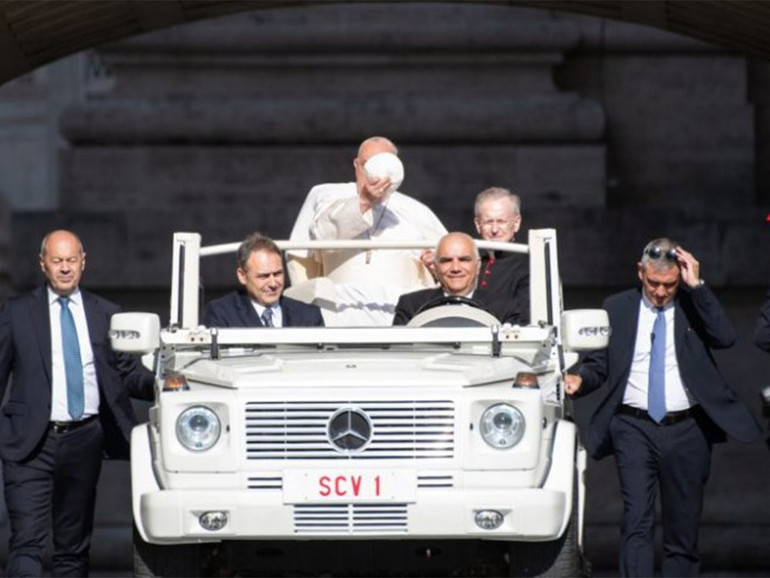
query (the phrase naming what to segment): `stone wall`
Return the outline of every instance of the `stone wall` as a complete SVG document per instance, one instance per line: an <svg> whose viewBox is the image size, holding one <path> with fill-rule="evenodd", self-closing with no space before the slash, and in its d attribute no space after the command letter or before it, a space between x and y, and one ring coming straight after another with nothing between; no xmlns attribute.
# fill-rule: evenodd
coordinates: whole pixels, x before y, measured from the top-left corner
<svg viewBox="0 0 770 578"><path fill-rule="evenodd" d="M605 114L599 102L556 87L553 74L581 39L575 23L535 11L448 5L374 6L325 6L294 10L267 11L175 28L99 49L98 56L113 80L112 86L68 107L60 117L61 131L71 146L61 152L59 195L68 219L84 219L83 234L99 238L99 250L126 255L117 266L106 262L89 272L89 281L101 286L166 286L170 240L173 230L198 229L209 243L235 240L258 228L276 237L286 236L308 189L320 182L351 180L356 145L370 134L386 134L400 146L407 174L403 190L432 206L450 229L470 229L473 197L479 190L496 183L522 190L529 216L605 206ZM210 283L229 283L232 277L229 261L212 271ZM19 230L30 230L39 216L20 216ZM31 279L21 274L19 285Z"/></svg>
<svg viewBox="0 0 770 578"><path fill-rule="evenodd" d="M372 5L269 10L174 28L105 47L93 54L82 98L74 99L57 118L65 143L58 161L57 212L15 214L16 230L25 242L59 221L76 226L105 259L89 270L89 280L100 287L166 287L170 241L174 230L195 229L210 243L237 240L256 228L276 237L286 236L307 190L315 183L350 179L356 146L364 137L381 132L399 143L406 167L404 191L431 205L450 229L470 230L473 195L492 183L510 187L523 194L525 226L559 228L565 283L571 286L623 285L630 281L639 248L652 236L674 235L703 260L705 277L716 286L757 286L767 282L770 263L757 252L765 241L766 188L764 173L764 111L770 101L762 66L736 55L652 29L596 19L496 6L428 5ZM36 281L26 255L16 254L13 280L20 288ZM224 288L229 261L213 265L209 282ZM588 267L582 266L584 253L603 255Z"/></svg>

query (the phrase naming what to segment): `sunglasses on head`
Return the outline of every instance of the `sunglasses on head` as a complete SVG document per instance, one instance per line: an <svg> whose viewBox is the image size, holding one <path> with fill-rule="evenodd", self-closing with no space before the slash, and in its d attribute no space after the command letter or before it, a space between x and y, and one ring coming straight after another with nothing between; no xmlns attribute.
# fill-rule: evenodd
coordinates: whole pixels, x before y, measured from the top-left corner
<svg viewBox="0 0 770 578"><path fill-rule="evenodd" d="M669 261L676 262L677 256L676 249L672 248L665 250L657 246L652 246L645 251L646 255L655 260L660 259L665 259Z"/></svg>

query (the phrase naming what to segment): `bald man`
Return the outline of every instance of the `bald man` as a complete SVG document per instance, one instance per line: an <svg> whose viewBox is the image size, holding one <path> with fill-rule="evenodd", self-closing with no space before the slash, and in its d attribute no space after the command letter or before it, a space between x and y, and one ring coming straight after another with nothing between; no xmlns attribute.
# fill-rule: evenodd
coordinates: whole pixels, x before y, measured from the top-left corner
<svg viewBox="0 0 770 578"><path fill-rule="evenodd" d="M118 306L79 287L87 259L79 238L71 231L59 230L47 234L41 245L39 264L47 283L3 305L0 309L0 398L5 400L0 413L0 455L2 459L6 502L11 532L6 576L43 576L42 560L51 520L53 527L53 576L87 576L96 490L103 455L127 459L130 433L136 422L129 396L152 401L154 375L139 365L134 357L112 351L108 337L109 323Z"/></svg>
<svg viewBox="0 0 770 578"><path fill-rule="evenodd" d="M374 136L362 142L354 160L355 182L318 185L311 190L301 210L291 235L290 240L328 240L347 239L426 242L432 245L447 231L429 207L408 196L393 190L395 184L388 177L378 178L367 176L365 165L373 156L387 153L398 156L397 147L386 137ZM328 325L390 325L394 314L396 301L402 293L436 285L433 277L421 258L422 252L418 250L385 250L375 251L342 250L320 252L315 256L318 269L310 274L326 276L333 284L332 303L319 301ZM307 253L294 251L289 253L289 267L292 283L297 283L296 260L309 257ZM313 270L314 263L303 262Z"/></svg>
<svg viewBox="0 0 770 578"><path fill-rule="evenodd" d="M481 264L479 253L472 238L465 233L453 232L441 237L434 254L434 270L440 284L439 288L420 290L402 295L397 302L393 325L405 325L425 306L447 296L458 296L476 301L501 321L513 324L525 323L520 311L510 299L504 299L477 287L477 283Z"/></svg>

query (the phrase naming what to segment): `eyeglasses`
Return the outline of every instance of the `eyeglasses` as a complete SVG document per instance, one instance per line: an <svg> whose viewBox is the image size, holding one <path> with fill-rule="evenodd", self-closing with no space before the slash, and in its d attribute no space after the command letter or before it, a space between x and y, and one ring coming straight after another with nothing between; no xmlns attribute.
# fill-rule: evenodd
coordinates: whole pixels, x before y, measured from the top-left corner
<svg viewBox="0 0 770 578"><path fill-rule="evenodd" d="M665 259L669 261L676 262L677 258L676 248L671 248L665 251L660 247L656 246L652 246L646 250L644 254L655 260L660 259Z"/></svg>

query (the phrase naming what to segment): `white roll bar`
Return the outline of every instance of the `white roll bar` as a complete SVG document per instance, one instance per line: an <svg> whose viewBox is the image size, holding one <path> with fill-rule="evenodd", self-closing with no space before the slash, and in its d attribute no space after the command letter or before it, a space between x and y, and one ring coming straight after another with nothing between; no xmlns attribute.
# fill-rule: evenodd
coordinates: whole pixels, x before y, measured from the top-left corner
<svg viewBox="0 0 770 578"><path fill-rule="evenodd" d="M544 271L545 275L530 275L530 323L559 327L562 308L561 284L558 274L558 259L556 243L556 233L554 229L529 230L529 244L492 242L477 240L475 245L482 250L498 250L529 254L530 271ZM179 232L174 234L173 247L170 316L170 326L197 328L199 321L199 281L201 257L236 252L241 243L231 243L208 246L201 246L201 235L197 233ZM317 250L332 249L374 249L381 250L434 248L436 243L429 243L359 240L338 240L334 241L275 241L281 250L304 249Z"/></svg>

